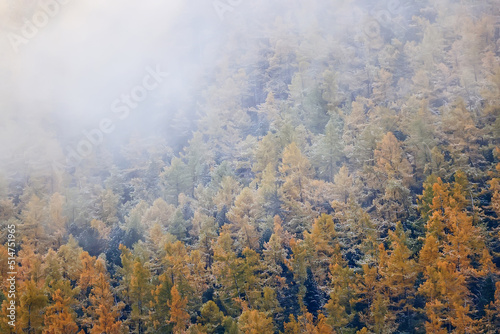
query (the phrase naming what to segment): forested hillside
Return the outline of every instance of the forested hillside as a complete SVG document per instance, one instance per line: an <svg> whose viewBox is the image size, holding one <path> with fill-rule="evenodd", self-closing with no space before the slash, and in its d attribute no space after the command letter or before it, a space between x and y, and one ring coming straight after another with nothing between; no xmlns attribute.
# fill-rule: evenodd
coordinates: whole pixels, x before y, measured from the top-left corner
<svg viewBox="0 0 500 334"><path fill-rule="evenodd" d="M132 133L118 151L101 145L76 164L48 170L17 170L0 176L0 269L1 333L101 334L136 333L315 333L500 333L500 4L497 0L380 2L312 1L255 1L246 5L263 17L238 16L239 6L223 15L238 22L227 35L212 70L206 72L189 105L176 106L190 115L165 121L160 138L149 139L142 133ZM16 272L16 298L8 297L12 271ZM15 326L9 324L11 299L17 306ZM57 131L49 121L43 126L57 138ZM10 267L9 257L15 257L15 267Z"/></svg>

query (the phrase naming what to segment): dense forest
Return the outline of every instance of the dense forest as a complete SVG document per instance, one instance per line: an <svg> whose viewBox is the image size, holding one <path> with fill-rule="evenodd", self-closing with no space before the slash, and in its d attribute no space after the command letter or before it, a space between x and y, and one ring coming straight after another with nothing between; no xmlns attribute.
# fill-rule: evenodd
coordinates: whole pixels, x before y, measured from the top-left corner
<svg viewBox="0 0 500 334"><path fill-rule="evenodd" d="M101 144L78 163L51 169L22 168L0 175L0 276L0 333L100 334L137 333L312 333L500 333L500 3L496 1L392 1L378 3L312 0L306 1L261 1L244 4L264 16L238 16L238 8L216 0L213 5L226 20L239 20L227 33L218 59L204 76L189 104L176 107L185 111L164 124L162 136L150 140L141 132L132 133L118 151ZM16 272L16 297L8 297L11 288L9 272ZM14 327L9 316L12 299L17 307ZM57 137L52 122L42 124Z"/></svg>

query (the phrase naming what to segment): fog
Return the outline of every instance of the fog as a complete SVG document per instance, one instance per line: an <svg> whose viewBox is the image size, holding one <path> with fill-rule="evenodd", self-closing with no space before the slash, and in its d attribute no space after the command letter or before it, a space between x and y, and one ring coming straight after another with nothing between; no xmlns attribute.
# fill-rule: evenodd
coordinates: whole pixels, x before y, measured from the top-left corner
<svg viewBox="0 0 500 334"><path fill-rule="evenodd" d="M106 117L116 122L113 133L107 134L102 143L115 147L133 131L154 134L159 120L174 116L179 105L190 103L187 100L200 79L216 60L215 52L203 52L221 43L219 36L209 32L215 27L203 26L204 21L212 20L208 24L217 24L219 19L214 11L208 12L208 18L199 18L200 13L208 11L199 7L191 9L181 1L152 1L145 3L133 1L107 1L104 5L101 1L69 2L41 1L36 5L31 2L8 1L2 8L1 71L2 75L1 144L2 167L8 174L27 168L46 168L48 164L65 165L68 151L84 138L83 132L98 128L101 120ZM111 110L112 102L141 82L147 73L147 68L158 69L169 74L122 122Z"/></svg>
<svg viewBox="0 0 500 334"><path fill-rule="evenodd" d="M500 0L98 0L0 0L0 261L0 276L1 332L12 332L11 325L30 333L424 333L494 333L500 323Z"/></svg>
<svg viewBox="0 0 500 334"><path fill-rule="evenodd" d="M183 145L196 127L196 119L204 112L198 108L203 90L213 82L216 69L220 61L230 61L244 69L250 69L258 63L261 38L271 39L270 43L299 48L303 54L314 54L319 60L326 54L325 43L335 43L336 36L351 40L351 49L343 50L343 57L349 58L349 52L364 53L367 41L377 43L376 35L384 33L396 38L408 32L410 20L418 2L384 1L374 3L366 1L318 1L316 7L294 2L292 8L302 8L298 11L288 11L289 2L211 1L105 1L11 1L3 1L0 10L2 20L0 67L2 78L0 121L0 168L8 175L14 176L24 170L63 168L76 163L67 158L89 131L98 129L103 119L113 129L98 143L111 151L120 149L134 134L144 140L165 140L177 149ZM149 69L159 69L169 75L122 119L113 110L112 103L144 81ZM280 21L285 22L281 36L270 36L265 27ZM308 32L328 29L328 39L317 41L308 40ZM227 59L226 47L242 47L243 59ZM298 46L289 41L287 28L304 36ZM264 101L265 93L255 95L255 105Z"/></svg>

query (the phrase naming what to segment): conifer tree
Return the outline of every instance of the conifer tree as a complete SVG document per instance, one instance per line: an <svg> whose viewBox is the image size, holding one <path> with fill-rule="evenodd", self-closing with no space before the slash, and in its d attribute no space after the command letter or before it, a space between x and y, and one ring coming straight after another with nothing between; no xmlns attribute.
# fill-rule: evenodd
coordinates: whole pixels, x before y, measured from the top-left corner
<svg viewBox="0 0 500 334"><path fill-rule="evenodd" d="M238 327L240 332L246 334L269 334L274 333L273 327L271 319L267 317L262 313L256 310L246 310L240 315L238 322Z"/></svg>
<svg viewBox="0 0 500 334"><path fill-rule="evenodd" d="M327 313L326 322L336 331L341 331L350 323L355 315L354 307L356 296L354 286L356 282L353 270L348 267L347 263L343 257L340 250L340 246L337 244L334 251L329 268L331 277L331 287L330 298L325 306L325 309Z"/></svg>
<svg viewBox="0 0 500 334"><path fill-rule="evenodd" d="M134 329L138 334L145 333L148 327L149 313L149 303L151 296L150 272L140 260L136 259L133 264L133 270L131 274L129 295L132 308L130 318Z"/></svg>
<svg viewBox="0 0 500 334"><path fill-rule="evenodd" d="M209 301L203 305L200 310L200 315L198 318L198 322L200 326L200 332L205 332L208 334L216 333L220 331L223 327L224 315L220 310L216 303L213 301Z"/></svg>
<svg viewBox="0 0 500 334"><path fill-rule="evenodd" d="M57 289L51 296L52 304L47 307L45 314L44 334L57 334L61 333L76 334L78 331L78 327L74 319L75 317L71 309L71 307L74 302L71 295L65 295L61 290Z"/></svg>
<svg viewBox="0 0 500 334"><path fill-rule="evenodd" d="M44 319L42 311L48 303L46 292L41 281L37 282L33 278L30 280L25 282L19 289L20 298L19 299L19 319L18 328L27 333L40 333L45 326Z"/></svg>
<svg viewBox="0 0 500 334"><path fill-rule="evenodd" d="M121 316L120 312L125 305L123 302L115 304L115 299L109 283L109 276L106 271L104 260L98 259L96 262L96 266L97 276L92 285L92 289L89 297L90 305L86 310L92 320L92 327L90 331L91 334L117 334L121 333L122 327L122 322L117 319Z"/></svg>
<svg viewBox="0 0 500 334"><path fill-rule="evenodd" d="M334 113L330 117L330 119L326 125L324 135L320 135L317 141L313 147L313 155L314 159L312 161L313 165L317 168L319 177L327 181L332 182L334 181L334 176L338 169L337 163L341 161L343 148L341 135L342 131L342 125L338 115Z"/></svg>
<svg viewBox="0 0 500 334"><path fill-rule="evenodd" d="M430 206L430 216L426 226L426 236L420 255L419 263L423 270L426 281L418 290L427 298L426 313L429 320L426 324L426 328L434 330L446 326L453 326L458 332L473 332L477 330L477 323L471 316L470 300L471 296L467 283L474 277L481 275L481 269L473 263L488 263L489 253L483 251L484 243L480 237L479 229L473 225L472 220L466 209L467 203L465 192L467 188L467 180L463 172L458 171L455 175L455 181L452 185L444 184L439 177L432 188L433 198Z"/></svg>
<svg viewBox="0 0 500 334"><path fill-rule="evenodd" d="M305 220L309 219L311 214L309 204L305 199L305 190L313 175L310 162L301 152L296 143L294 142L287 146L283 152L282 161L280 168L280 172L284 181L282 188L283 194L283 208L290 220L290 224L291 232L302 232L305 228Z"/></svg>
<svg viewBox="0 0 500 334"><path fill-rule="evenodd" d="M160 176L162 180L164 188L165 196L168 202L176 206L179 204L178 198L181 193L189 193L189 174L186 172L188 171L184 162L180 158L174 157L171 162L170 166L166 167L164 171Z"/></svg>
<svg viewBox="0 0 500 334"><path fill-rule="evenodd" d="M322 282L326 281L328 266L335 249L335 238L336 234L333 220L331 216L323 213L321 216L315 219L310 233L306 231L304 234L304 242L305 242L312 247L308 249L312 269L318 281Z"/></svg>
<svg viewBox="0 0 500 334"><path fill-rule="evenodd" d="M174 324L173 331L177 333L183 332L188 326L190 317L186 310L187 300L186 298L182 298L180 294L175 285L171 289L171 300L168 304L170 311L170 316L169 323Z"/></svg>
<svg viewBox="0 0 500 334"><path fill-rule="evenodd" d="M405 157L403 151L399 142L391 132L388 132L377 145L377 149L373 152L376 163L374 169L376 175L375 182L373 186L376 189L381 191L381 195L376 203L377 208L384 219L394 221L406 217L409 204L408 200L409 192L408 188L411 183L411 168L409 163Z"/></svg>
<svg viewBox="0 0 500 334"><path fill-rule="evenodd" d="M244 188L236 198L233 206L227 214L227 218L233 223L233 229L241 248L247 247L253 249L257 249L259 236L257 229L257 225L256 221L260 218L258 215L257 204L255 198L255 194L248 188Z"/></svg>

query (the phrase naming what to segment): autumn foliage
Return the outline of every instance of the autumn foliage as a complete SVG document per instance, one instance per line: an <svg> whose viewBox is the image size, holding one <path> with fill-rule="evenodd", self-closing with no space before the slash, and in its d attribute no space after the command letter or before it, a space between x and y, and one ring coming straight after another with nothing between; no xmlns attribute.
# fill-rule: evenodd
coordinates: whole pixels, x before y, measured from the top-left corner
<svg viewBox="0 0 500 334"><path fill-rule="evenodd" d="M447 333L499 333L500 322L500 87L498 1L417 1L373 32L345 24L340 33L329 26L338 19L336 12L347 13L341 1L322 9L325 1L313 0L307 5L282 1L284 14L261 26L242 19L242 28L264 30L258 38L228 36L229 42L213 73L201 80L203 88L193 103L193 129L170 143L168 135L149 147L132 134L128 143L112 154L102 145L82 164L45 175L29 172L11 180L0 176L0 332L43 334L200 333L288 334ZM19 307L15 329L8 325L6 225L18 226L16 303ZM266 10L268 1L254 1L251 5Z"/></svg>

